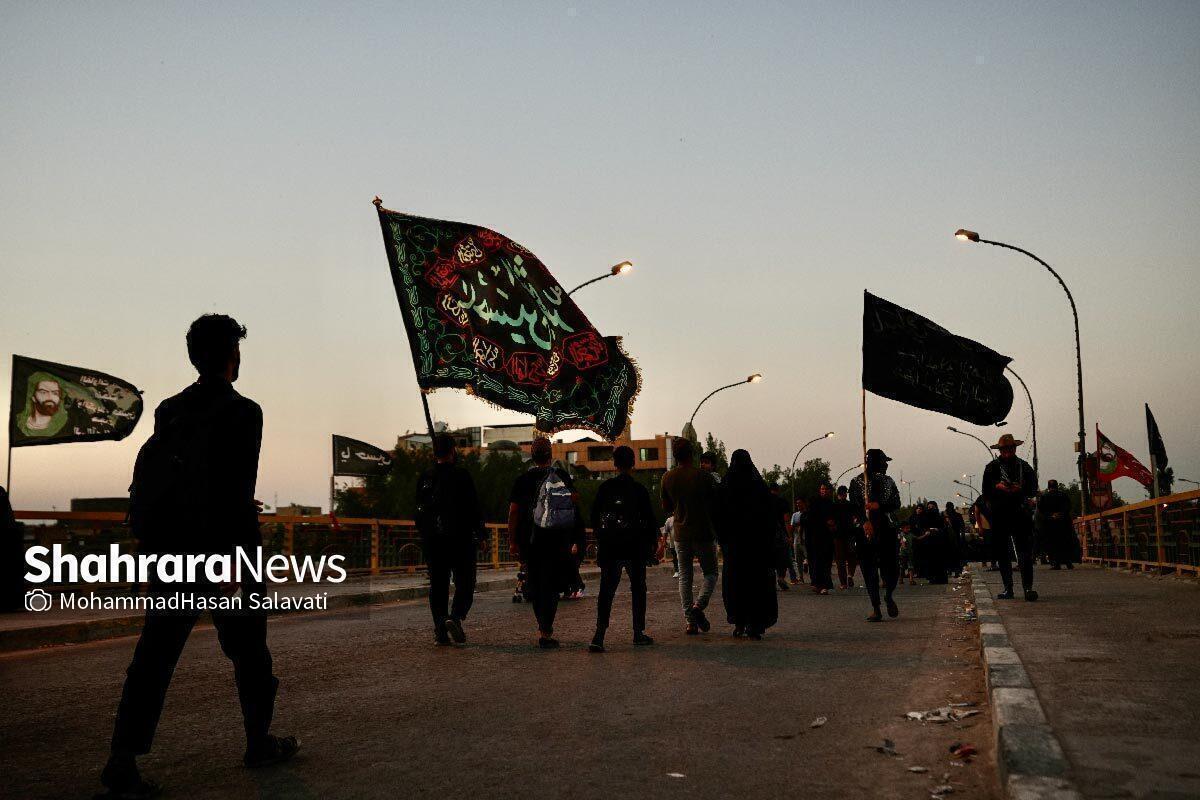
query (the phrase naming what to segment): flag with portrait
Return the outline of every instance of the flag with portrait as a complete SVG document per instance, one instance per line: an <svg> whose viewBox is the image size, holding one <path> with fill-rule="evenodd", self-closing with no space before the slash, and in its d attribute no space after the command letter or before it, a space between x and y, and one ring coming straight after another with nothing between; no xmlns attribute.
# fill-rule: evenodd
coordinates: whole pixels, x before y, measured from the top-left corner
<svg viewBox="0 0 1200 800"><path fill-rule="evenodd" d="M123 439L133 431L143 411L142 392L129 382L98 371L13 355L9 434L11 447L33 446L75 442Z"/></svg>

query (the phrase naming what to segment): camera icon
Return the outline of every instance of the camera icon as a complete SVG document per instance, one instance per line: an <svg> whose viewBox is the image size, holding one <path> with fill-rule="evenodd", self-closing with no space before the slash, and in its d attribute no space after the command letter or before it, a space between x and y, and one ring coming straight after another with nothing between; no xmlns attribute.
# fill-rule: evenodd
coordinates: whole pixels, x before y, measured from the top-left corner
<svg viewBox="0 0 1200 800"><path fill-rule="evenodd" d="M39 588L26 592L24 600L26 611L40 612L48 610L52 605L52 595Z"/></svg>

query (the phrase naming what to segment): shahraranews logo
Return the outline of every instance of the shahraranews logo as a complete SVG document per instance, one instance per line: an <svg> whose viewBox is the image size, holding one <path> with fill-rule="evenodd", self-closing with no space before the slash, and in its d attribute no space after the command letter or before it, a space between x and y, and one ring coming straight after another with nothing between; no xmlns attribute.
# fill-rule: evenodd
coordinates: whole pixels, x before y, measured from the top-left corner
<svg viewBox="0 0 1200 800"><path fill-rule="evenodd" d="M265 555L261 546L249 550L239 546L231 553L209 554L123 554L114 542L106 553L78 555L62 552L62 544L30 546L24 555L28 570L23 577L31 583L147 583L152 581L167 585L207 584L232 587L251 581L258 584L270 583L313 582L343 583L347 577L343 555L319 556ZM194 611L240 610L244 601L234 593L153 593L145 596L113 596L60 594L58 606L66 610L148 609ZM327 593L315 597L285 596L275 593L246 592L245 606L257 610L323 610L327 605ZM25 604L28 611L45 611L54 606L53 596L38 587L26 593Z"/></svg>

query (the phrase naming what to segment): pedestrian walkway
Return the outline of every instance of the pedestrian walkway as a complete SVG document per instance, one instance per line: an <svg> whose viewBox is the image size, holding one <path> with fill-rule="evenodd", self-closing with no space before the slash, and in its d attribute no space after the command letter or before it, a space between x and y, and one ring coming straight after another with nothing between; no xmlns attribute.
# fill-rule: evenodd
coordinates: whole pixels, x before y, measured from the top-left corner
<svg viewBox="0 0 1200 800"><path fill-rule="evenodd" d="M46 611L0 614L0 652L29 649L51 645L72 644L134 634L140 631L144 614L123 609L103 610L80 610L55 607ZM328 594L324 610L414 599L427 596L428 578L423 572L351 578L340 584L276 584L269 589L283 597L311 597L321 594ZM480 571L476 591L508 590L516 587L516 569ZM580 572L585 579L598 578L598 570L585 568ZM280 611L274 613L305 613L301 611Z"/></svg>
<svg viewBox="0 0 1200 800"><path fill-rule="evenodd" d="M1035 603L996 600L994 606L1040 700L1051 727L1065 751L1076 786L1085 797L1196 797L1200 795L1200 742L1197 732L1200 710L1200 583L1169 577L1163 579L1085 565L1068 572L1039 567L1034 581L1041 598ZM996 589L999 576L988 574L988 583Z"/></svg>

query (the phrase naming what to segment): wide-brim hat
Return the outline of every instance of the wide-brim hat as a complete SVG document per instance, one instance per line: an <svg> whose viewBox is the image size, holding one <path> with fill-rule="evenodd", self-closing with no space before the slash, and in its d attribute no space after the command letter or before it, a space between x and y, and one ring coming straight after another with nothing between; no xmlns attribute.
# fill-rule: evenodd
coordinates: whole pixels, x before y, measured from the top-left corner
<svg viewBox="0 0 1200 800"><path fill-rule="evenodd" d="M866 457L867 461L873 461L877 460L886 462L890 462L892 459L885 454L881 449L874 448L868 450L866 453Z"/></svg>
<svg viewBox="0 0 1200 800"><path fill-rule="evenodd" d="M991 446L994 449L1000 449L1006 447L1015 447L1024 444L1023 440L1016 439L1012 434L1006 433L1002 435L997 443Z"/></svg>

